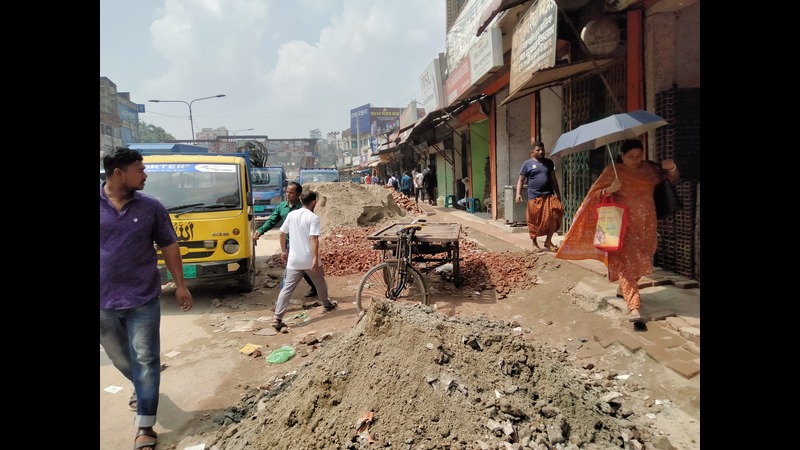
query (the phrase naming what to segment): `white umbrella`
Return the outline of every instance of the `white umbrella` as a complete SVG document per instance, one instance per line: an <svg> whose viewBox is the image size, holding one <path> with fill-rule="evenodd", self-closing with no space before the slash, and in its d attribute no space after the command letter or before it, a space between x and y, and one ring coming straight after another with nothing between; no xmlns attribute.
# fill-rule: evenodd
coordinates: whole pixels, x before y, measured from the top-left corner
<svg viewBox="0 0 800 450"><path fill-rule="evenodd" d="M582 125L560 136L550 153L551 156L559 155L564 156L580 151L594 149L615 142L626 139L634 139L647 132L667 124L663 118L644 110L638 110L630 112L613 115L600 120ZM613 166L613 155L609 154L612 158Z"/></svg>

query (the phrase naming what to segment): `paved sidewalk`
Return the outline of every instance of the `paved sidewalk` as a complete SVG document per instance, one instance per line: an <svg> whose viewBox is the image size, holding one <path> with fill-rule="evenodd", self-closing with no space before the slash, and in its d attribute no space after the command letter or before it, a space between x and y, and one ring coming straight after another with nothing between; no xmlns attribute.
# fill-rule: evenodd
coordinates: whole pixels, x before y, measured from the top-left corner
<svg viewBox="0 0 800 450"><path fill-rule="evenodd" d="M642 278L639 283L642 299L641 315L647 319L646 331L634 331L629 328L611 329L596 333L594 338L604 349L617 342L633 352L643 350L652 358L686 378L692 378L700 374L700 285L696 281L656 267L653 274ZM491 235L526 250L533 248L525 226L510 227L504 219L494 220L486 213L468 213L462 210L419 203L431 222L459 222L466 228L472 228ZM562 260L580 266L597 275L597 281L590 284L579 283L576 287L584 295L596 297L599 303L609 304L620 311L620 320L627 321L627 307L624 300L616 295L618 284L606 280L606 269L603 263L594 260L576 261ZM560 245L564 235L555 235L552 240L556 245ZM554 258L553 253L546 253L546 257Z"/></svg>

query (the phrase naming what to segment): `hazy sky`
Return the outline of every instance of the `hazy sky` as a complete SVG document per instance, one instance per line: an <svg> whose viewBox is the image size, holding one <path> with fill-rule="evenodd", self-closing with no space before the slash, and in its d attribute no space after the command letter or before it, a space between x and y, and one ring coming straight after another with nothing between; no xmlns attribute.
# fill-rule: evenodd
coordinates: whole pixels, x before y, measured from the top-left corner
<svg viewBox="0 0 800 450"><path fill-rule="evenodd" d="M232 131L254 128L238 135L265 134L272 138L307 138L310 130L319 128L323 134L350 128L349 111L370 102L373 107L406 107L412 99L421 100L419 76L445 47L445 0L100 0L100 74L116 84L118 92L129 92L133 103L144 104L147 112L139 115L140 120L163 128L177 139L192 139L188 106L182 103L149 103L149 99L190 101L223 93L227 97L196 101L192 105L195 134L203 128L226 127Z"/></svg>

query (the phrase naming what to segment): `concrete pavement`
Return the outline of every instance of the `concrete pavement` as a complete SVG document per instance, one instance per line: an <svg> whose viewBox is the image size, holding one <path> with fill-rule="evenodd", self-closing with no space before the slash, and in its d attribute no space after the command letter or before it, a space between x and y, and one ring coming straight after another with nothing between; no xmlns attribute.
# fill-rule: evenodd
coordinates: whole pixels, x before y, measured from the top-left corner
<svg viewBox="0 0 800 450"><path fill-rule="evenodd" d="M624 346L632 352L644 351L650 357L688 379L700 375L700 285L696 281L656 267L653 274L642 278L639 283L642 300L641 314L647 320L645 331L635 331L630 327L600 331L595 334L594 338L604 349L616 343ZM486 213L469 213L458 209L433 206L420 202L419 204L429 217L430 222L457 222L465 226L488 234L529 251L532 245L525 226L511 227L504 219L494 220ZM627 307L624 300L616 295L618 283L607 281L605 265L596 260L574 261L562 260L581 267L597 275L597 280L589 284L579 283L576 287L582 294L596 298L598 302L610 305L620 311L620 321L627 321ZM552 240L556 245L560 245L564 235L555 235ZM546 253L545 257L554 258L553 253Z"/></svg>

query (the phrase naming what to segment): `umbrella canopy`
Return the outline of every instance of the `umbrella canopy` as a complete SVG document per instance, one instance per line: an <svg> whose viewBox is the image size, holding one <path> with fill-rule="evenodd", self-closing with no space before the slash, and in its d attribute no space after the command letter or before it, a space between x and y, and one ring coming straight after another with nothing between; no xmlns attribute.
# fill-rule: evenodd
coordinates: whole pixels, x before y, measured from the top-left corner
<svg viewBox="0 0 800 450"><path fill-rule="evenodd" d="M668 124L663 118L644 110L638 110L630 112L613 115L600 120L582 125L560 136L550 153L551 156L559 155L564 156L580 151L594 149L615 142L626 139L634 139L646 132Z"/></svg>

